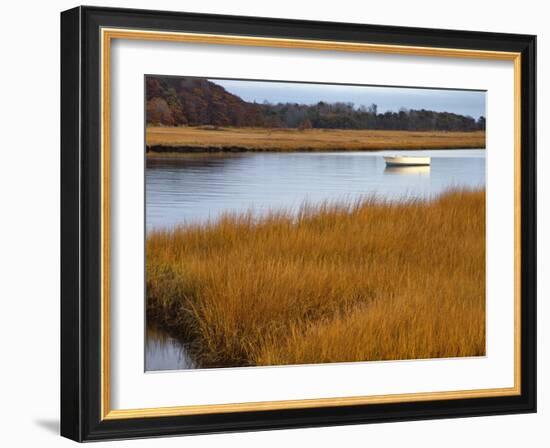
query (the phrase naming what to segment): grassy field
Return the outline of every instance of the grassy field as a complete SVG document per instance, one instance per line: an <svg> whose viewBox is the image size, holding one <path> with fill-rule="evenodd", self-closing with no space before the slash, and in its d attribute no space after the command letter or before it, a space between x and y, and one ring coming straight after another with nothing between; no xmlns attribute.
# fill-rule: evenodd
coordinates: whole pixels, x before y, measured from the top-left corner
<svg viewBox="0 0 550 448"><path fill-rule="evenodd" d="M311 151L409 149L445 149L468 148L485 148L485 132L434 132L369 130L287 129L241 128L183 127L147 127L146 132L146 143L149 150L154 153L164 152L229 151Z"/></svg>
<svg viewBox="0 0 550 448"><path fill-rule="evenodd" d="M304 206L297 218L281 212L255 220L250 214L226 215L217 221L202 225L190 225L148 234L146 244L147 314L149 321L190 344L192 355L200 367L248 366L444 357L476 356L485 354L485 191L453 191L431 201L411 201L407 203L381 203L370 200L344 205Z"/></svg>

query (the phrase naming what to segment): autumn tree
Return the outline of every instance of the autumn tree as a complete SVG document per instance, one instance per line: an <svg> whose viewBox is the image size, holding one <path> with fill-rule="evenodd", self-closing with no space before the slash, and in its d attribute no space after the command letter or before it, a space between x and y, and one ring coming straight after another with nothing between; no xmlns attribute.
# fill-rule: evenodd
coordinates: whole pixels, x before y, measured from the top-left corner
<svg viewBox="0 0 550 448"><path fill-rule="evenodd" d="M175 124L172 112L167 102L162 98L156 97L147 102L146 111L146 117L147 123L154 125L159 125L172 126Z"/></svg>
<svg viewBox="0 0 550 448"><path fill-rule="evenodd" d="M298 128L301 130L311 129L313 127L311 122L309 119L305 119L305 120L301 122Z"/></svg>
<svg viewBox="0 0 550 448"><path fill-rule="evenodd" d="M320 101L315 104L285 103L271 103L265 100L262 104L250 103L227 91L221 86L204 78L198 78L150 76L146 78L147 124L171 126L188 125L192 126L205 125L245 127L289 128L306 129L314 128L329 129L365 129L427 131L473 131L485 129L485 117L474 118L469 116L448 112L437 112L429 110L400 108L397 112L391 111L380 112L377 104L365 104L357 106L350 102L332 102Z"/></svg>

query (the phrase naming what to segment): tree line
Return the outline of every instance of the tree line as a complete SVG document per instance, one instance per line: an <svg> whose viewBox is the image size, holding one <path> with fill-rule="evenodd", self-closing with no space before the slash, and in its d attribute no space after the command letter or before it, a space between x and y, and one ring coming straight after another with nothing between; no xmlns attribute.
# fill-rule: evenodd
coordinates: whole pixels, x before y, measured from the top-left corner
<svg viewBox="0 0 550 448"><path fill-rule="evenodd" d="M327 103L322 101L312 105L293 103L263 103L247 102L228 92L221 86L203 78L185 78L150 76L146 79L146 119L148 125L179 126L185 125L196 126L202 125L221 126L281 128L360 129L426 131L468 131L485 130L485 117L474 118L470 116L422 109L417 110L402 108L398 111L388 111L380 113L376 104L356 106L352 103L344 102Z"/></svg>

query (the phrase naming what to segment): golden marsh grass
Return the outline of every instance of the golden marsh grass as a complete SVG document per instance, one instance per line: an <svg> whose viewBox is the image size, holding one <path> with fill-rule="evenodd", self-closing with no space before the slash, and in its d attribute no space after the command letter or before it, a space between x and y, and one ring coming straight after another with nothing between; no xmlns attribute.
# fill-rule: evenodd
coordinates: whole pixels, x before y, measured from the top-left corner
<svg viewBox="0 0 550 448"><path fill-rule="evenodd" d="M255 218L250 213L225 215L215 222L184 226L149 233L146 241L147 319L189 344L193 356L200 367L250 366L474 356L485 355L485 191L454 190L430 201L380 202L369 199L353 203L304 206L297 216L286 212L273 213L262 218Z"/></svg>
<svg viewBox="0 0 550 448"><path fill-rule="evenodd" d="M256 151L344 151L398 149L444 149L467 148L485 148L485 131L470 132L418 131L314 129L249 128L175 127L146 127L146 143L148 147L162 147L163 151L194 150L202 149L211 151L229 149Z"/></svg>

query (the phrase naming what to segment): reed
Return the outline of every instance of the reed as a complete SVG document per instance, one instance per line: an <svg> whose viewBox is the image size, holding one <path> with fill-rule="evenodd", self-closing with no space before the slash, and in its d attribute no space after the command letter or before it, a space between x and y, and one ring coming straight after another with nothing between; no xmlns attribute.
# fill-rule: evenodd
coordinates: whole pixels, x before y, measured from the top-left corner
<svg viewBox="0 0 550 448"><path fill-rule="evenodd" d="M146 242L147 314L150 321L190 344L192 355L200 367L247 366L471 356L485 355L485 191L454 190L429 201L382 202L366 199L350 203L304 205L298 213L275 212L258 219L250 213L225 215L211 223L188 225L149 233Z"/></svg>
<svg viewBox="0 0 550 448"><path fill-rule="evenodd" d="M485 131L464 132L425 131L367 130L312 129L305 130L280 128L271 129L263 128L242 128L182 127L146 127L146 143L151 155L167 153L181 153L206 151L211 152L234 151L276 151L281 152L304 151L350 151L396 149L404 150L431 149L485 148Z"/></svg>

